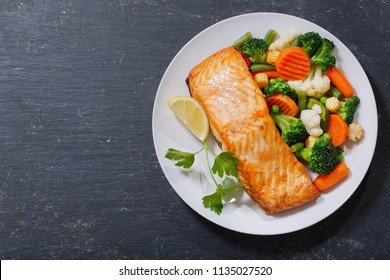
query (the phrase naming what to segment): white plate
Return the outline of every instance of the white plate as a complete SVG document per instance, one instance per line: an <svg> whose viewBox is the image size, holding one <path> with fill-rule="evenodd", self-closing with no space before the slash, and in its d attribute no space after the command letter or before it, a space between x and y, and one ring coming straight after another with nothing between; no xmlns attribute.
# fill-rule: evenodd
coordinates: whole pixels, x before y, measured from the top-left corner
<svg viewBox="0 0 390 280"><path fill-rule="evenodd" d="M215 24L201 32L186 44L174 58L167 69L160 83L155 100L153 112L153 135L156 152L163 171L169 182L180 197L194 210L207 219L219 225L232 230L249 234L266 235L287 233L308 227L324 219L338 209L355 191L364 177L369 167L375 149L377 134L377 111L374 95L367 76L358 61L351 52L340 40L324 29L306 20L289 15L272 13L253 13L230 18ZM346 143L345 148L345 160L350 169L349 177L332 190L322 194L316 201L295 209L276 215L266 215L249 198L245 192L240 190L233 195L227 198L231 202L224 206L222 214L218 215L203 207L202 197L215 192L215 187L210 181L203 153L197 159L191 172L186 172L164 157L168 147L186 151L197 151L203 145L185 129L173 115L166 104L169 99L175 96L189 94L185 80L191 68L213 53L229 45L247 31L251 31L254 37L263 37L269 28L275 29L280 34L289 31L303 32L314 31L334 42L336 46L334 53L337 59L337 64L356 89L356 93L361 99L361 104L354 119L364 127L366 133L362 141L358 144ZM207 142L217 153L220 149L210 134Z"/></svg>

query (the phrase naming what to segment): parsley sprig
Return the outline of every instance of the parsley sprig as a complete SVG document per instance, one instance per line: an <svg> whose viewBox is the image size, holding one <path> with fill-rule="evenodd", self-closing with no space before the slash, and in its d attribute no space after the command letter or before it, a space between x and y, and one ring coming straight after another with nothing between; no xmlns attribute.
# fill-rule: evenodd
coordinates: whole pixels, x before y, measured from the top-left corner
<svg viewBox="0 0 390 280"><path fill-rule="evenodd" d="M201 152L206 147L204 147L198 151L194 153L180 151L172 148L169 148L165 156L165 157L169 159L178 162L174 165L176 166L183 167L183 168L188 169L193 165L195 159L195 155Z"/></svg>
<svg viewBox="0 0 390 280"><path fill-rule="evenodd" d="M208 168L212 179L216 187L216 191L212 194L202 197L204 207L209 209L219 215L222 213L223 205L222 200L223 196L238 188L245 186L232 178L232 177L237 178L238 172L236 164L240 162L231 152L221 152L218 156L213 153L215 157L213 166L211 167L209 159L209 153L210 149L205 141L203 147L198 151L193 153L180 151L172 148L168 149L165 157L171 160L176 161L175 165L183 168L188 169L192 166L195 160L195 155L203 151L203 149L206 153L206 159ZM218 183L216 175L222 179L222 183Z"/></svg>

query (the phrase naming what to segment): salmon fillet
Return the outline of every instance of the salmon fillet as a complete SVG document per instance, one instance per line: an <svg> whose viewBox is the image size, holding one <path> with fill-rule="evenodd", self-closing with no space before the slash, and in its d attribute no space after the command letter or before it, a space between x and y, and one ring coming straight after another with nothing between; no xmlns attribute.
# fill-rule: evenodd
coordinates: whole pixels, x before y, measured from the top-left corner
<svg viewBox="0 0 390 280"><path fill-rule="evenodd" d="M237 165L239 173L239 181L247 185L244 189L249 195L265 213L272 214L302 205L319 197L319 192L314 186L306 169L296 158L280 135L269 112L264 96L254 80L241 54L232 46L219 51L206 59L191 70L189 74L189 86L191 95L198 100L208 115L211 129L216 138L221 142L223 150L232 152L241 161Z"/></svg>

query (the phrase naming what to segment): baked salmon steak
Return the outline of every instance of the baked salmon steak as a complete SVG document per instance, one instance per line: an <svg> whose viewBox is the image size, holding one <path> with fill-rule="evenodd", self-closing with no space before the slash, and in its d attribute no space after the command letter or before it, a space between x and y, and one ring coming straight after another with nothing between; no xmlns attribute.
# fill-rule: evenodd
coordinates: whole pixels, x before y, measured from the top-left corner
<svg viewBox="0 0 390 280"><path fill-rule="evenodd" d="M281 136L270 114L263 94L257 85L248 69L245 61L237 50L233 47L228 47L212 55L196 66L190 71L188 81L191 95L199 101L208 116L211 130L217 140L221 143L222 149L233 153L240 161L237 165L239 174L238 178L241 183L246 184L244 189L263 211L268 214L273 214L302 205L315 199L319 196L319 192L314 186L307 170L297 159Z"/></svg>

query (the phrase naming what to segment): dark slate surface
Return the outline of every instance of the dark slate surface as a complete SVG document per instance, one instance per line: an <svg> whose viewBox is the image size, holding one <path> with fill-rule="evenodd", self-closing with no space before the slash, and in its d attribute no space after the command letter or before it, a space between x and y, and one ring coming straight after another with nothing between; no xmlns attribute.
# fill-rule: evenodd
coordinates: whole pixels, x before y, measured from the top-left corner
<svg viewBox="0 0 390 280"><path fill-rule="evenodd" d="M1 0L0 8L0 259L261 259L388 259L390 255L390 198L389 151L388 147L390 95L388 56L390 1L301 1L199 1L73 0ZM332 215L314 226L294 233L277 236L252 236L229 231L206 221L184 204L167 182L159 166L153 146L151 127L153 102L159 82L170 61L185 43L203 29L223 19L248 12L279 12L299 16L320 25L342 40L358 58L370 79L378 105L379 131L377 146L372 164L360 187L347 203Z"/></svg>

